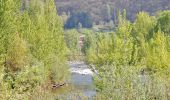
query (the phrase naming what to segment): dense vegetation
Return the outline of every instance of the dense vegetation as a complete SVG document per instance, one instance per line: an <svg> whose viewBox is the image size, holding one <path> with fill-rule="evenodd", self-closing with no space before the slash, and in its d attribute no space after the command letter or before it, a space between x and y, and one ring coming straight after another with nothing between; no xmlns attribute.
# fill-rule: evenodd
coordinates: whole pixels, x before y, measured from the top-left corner
<svg viewBox="0 0 170 100"><path fill-rule="evenodd" d="M158 11L165 10L169 10L170 8L170 4L169 0L55 0L56 2L59 14L60 15L66 20L69 18L74 16L78 14L82 15L81 14L80 12L84 13L84 12L88 14L91 18L89 19L92 19L93 25L104 25L109 22L114 21L114 23L117 23L118 19L118 12L120 11L122 12L125 8L127 12L127 19L133 21L134 21L138 12L143 11L148 12L153 15ZM80 18L75 18L71 20L73 21L72 22L76 21ZM75 27L77 25L79 25L75 23Z"/></svg>
<svg viewBox="0 0 170 100"><path fill-rule="evenodd" d="M149 100L170 100L170 85L169 87L170 81L170 55L169 44L170 40L169 36L170 32L169 29L170 19L170 11L164 11L155 16L150 16L148 13L142 12L139 13L134 23L132 23L126 19L126 12L122 13L124 14L119 13L119 23L117 28L115 32L103 33L91 34L87 35L88 46L85 51L86 51L86 59L89 64L95 65L98 72L97 76L95 77L96 87L97 85L98 94L95 99L98 100L106 100L110 99L123 100L137 100L135 99L144 100L142 99Z"/></svg>
<svg viewBox="0 0 170 100"><path fill-rule="evenodd" d="M63 28L62 23L59 17L56 13L56 8L53 0L44 0L46 1L38 0L23 1L21 6L21 0L0 0L0 99L5 100L18 100L33 99L37 100L37 98L44 99L40 97L45 97L49 93L47 92L52 86L52 84L56 84L65 81L68 75L65 55L66 53L66 46L64 40Z"/></svg>
<svg viewBox="0 0 170 100"><path fill-rule="evenodd" d="M67 20L64 27L67 29L76 28L82 27L87 28L92 28L93 22L92 24L92 20L89 14L84 12L77 12L75 13L67 19Z"/></svg>
<svg viewBox="0 0 170 100"><path fill-rule="evenodd" d="M170 100L170 10L160 11L156 13L154 8L160 10L165 9L169 9L169 4L168 0L151 0L147 2L144 0L98 0L98 2L95 0L87 0L87 2L79 0L72 1L66 0L57 0L59 12L63 18L62 20L57 14L56 8L54 0L0 0L0 100L49 100L53 99L52 89L54 85L64 83L69 80L69 74L66 62L67 60L85 60L95 72L94 81L97 93L94 99L97 100ZM109 32L97 31L93 29L85 29L82 27L91 28L95 24L101 24L103 23L108 23ZM77 29L65 30L64 32L64 28L75 28ZM62 8L62 6L68 3L68 7ZM80 41L81 37L83 37L83 41ZM152 4L151 8L147 5ZM142 12L142 10L150 12ZM63 19L65 23L61 23ZM92 8L88 6L93 6Z"/></svg>
<svg viewBox="0 0 170 100"><path fill-rule="evenodd" d="M95 84L96 84L97 94L94 99L99 100L125 100L123 99L132 100L137 99L141 100L145 99L146 100L170 100L170 59L170 26L169 28L170 20L170 11L166 11L158 12L156 16L151 16L145 12L141 12L136 15L137 16L136 20L132 23L126 19L126 12L124 11L123 13L119 13L118 20L119 18L118 25L113 32L96 32L92 30L83 29L81 28L77 30L67 30L66 35L67 39L67 43L71 46L69 50L72 52L78 50L76 49L78 43L77 39L81 34L85 35L85 39L83 48L81 48L81 52L85 55L85 59L88 64L93 66L90 67L94 70L94 65L97 72L98 72L94 78ZM74 43L76 45L70 45ZM74 58L75 60L75 56L71 56ZM76 54L77 52L73 52Z"/></svg>

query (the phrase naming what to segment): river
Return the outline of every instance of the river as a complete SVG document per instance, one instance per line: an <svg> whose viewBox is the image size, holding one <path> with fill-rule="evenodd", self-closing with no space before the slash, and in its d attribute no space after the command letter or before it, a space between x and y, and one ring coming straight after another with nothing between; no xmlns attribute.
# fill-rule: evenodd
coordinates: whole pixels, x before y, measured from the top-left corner
<svg viewBox="0 0 170 100"><path fill-rule="evenodd" d="M67 97L67 100L82 100L86 99L89 100L93 100L93 97L96 95L95 86L93 82L93 75L94 73L89 69L87 64L84 63L86 62L74 61L69 61L68 63L70 67L71 77L69 83L72 86L68 86L72 88L68 90L65 94L61 95L60 94L60 99L61 97L66 99ZM62 100L64 100L63 98Z"/></svg>

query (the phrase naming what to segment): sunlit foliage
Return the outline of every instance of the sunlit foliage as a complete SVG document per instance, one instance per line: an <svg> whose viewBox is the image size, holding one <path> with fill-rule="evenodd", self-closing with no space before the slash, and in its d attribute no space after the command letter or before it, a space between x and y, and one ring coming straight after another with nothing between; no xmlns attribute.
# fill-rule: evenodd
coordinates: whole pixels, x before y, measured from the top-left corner
<svg viewBox="0 0 170 100"><path fill-rule="evenodd" d="M27 99L33 95L35 91L39 92L37 88L41 87L43 89L46 85L50 87L54 84L65 81L68 75L68 71L67 66L65 62L66 60L65 56L66 52L66 46L64 40L64 34L62 26L63 26L60 18L57 14L55 5L53 0L31 0L27 1L15 0L0 0L0 22L1 20L0 27L0 88L0 99L8 100L9 99Z"/></svg>
<svg viewBox="0 0 170 100"><path fill-rule="evenodd" d="M168 32L168 22L164 24L158 28L161 22L161 19L168 21L168 12L164 11L162 15L156 16L151 16L144 12L140 12L137 17L134 23L129 22L126 18L126 12L119 14L119 23L116 31L112 33L102 33L94 34L87 37L91 38L90 46L87 50L87 54L86 59L88 63L95 65L98 72L95 78L96 86L97 86L98 94L95 99L97 100L112 99L121 100L128 99L126 100L137 99L144 99L148 100L153 99L163 100L161 99L168 100L169 98L170 87L169 84L170 80L169 79L170 71L169 54L170 56L169 47L169 37L166 32Z"/></svg>

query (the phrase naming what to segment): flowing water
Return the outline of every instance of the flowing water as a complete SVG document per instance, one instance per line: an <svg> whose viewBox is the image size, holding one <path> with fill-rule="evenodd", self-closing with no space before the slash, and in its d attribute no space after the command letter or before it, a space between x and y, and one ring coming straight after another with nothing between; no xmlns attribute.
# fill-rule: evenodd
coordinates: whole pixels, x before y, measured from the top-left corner
<svg viewBox="0 0 170 100"><path fill-rule="evenodd" d="M93 75L94 73L88 68L88 64L87 66L84 62L71 61L73 62L68 62L69 66L70 66L71 78L69 82L71 85L72 86L68 85L69 89L66 90L65 94L59 97L67 98L67 100L85 100L83 99L94 100L92 99L96 94L95 87L93 81Z"/></svg>
<svg viewBox="0 0 170 100"><path fill-rule="evenodd" d="M69 62L69 64L71 68L70 70L72 74L71 77L71 81L74 86L79 90L83 92L81 93L90 100L92 100L92 97L96 94L95 87L93 83L93 73L84 62Z"/></svg>

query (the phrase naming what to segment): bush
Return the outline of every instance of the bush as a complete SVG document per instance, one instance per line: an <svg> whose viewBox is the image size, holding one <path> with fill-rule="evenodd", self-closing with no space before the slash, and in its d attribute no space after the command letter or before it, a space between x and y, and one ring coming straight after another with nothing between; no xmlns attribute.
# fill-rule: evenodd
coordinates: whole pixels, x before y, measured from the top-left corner
<svg viewBox="0 0 170 100"><path fill-rule="evenodd" d="M108 34L104 33L90 35L89 46L86 51L87 52L86 57L87 62L96 66L97 71L98 69L98 74L95 78L95 83L97 87L98 95L94 98L98 100L109 99L126 99L130 100L137 99L144 99L148 100L152 99L156 99L163 100L161 99L169 100L169 92L170 86L168 85L170 81L169 78L169 72L170 64L168 58L170 54L169 49L169 37L162 31L156 29L157 20L156 19L157 16L151 16L146 13L142 12L137 15L137 19L134 23L130 23L130 22L126 20L126 16L124 11L124 16L119 15L119 24L117 28L116 32Z"/></svg>
<svg viewBox="0 0 170 100"><path fill-rule="evenodd" d="M50 90L42 86L47 85L51 88L52 84L56 84L65 81L68 77L69 73L68 72L68 68L66 64L66 45L64 39L64 34L60 17L56 13L56 8L53 0L49 0L45 2L41 0L30 0L24 5L28 5L27 6L21 5L23 0L8 0L4 1L0 1L0 22L1 20L0 27L0 64L0 86L2 87L0 90L0 99L28 99L35 91L41 93L43 89ZM36 88L43 88L39 90ZM21 6L23 6L22 9L21 11Z"/></svg>

